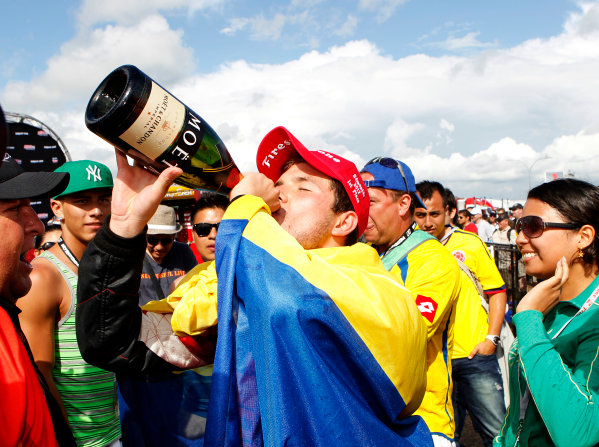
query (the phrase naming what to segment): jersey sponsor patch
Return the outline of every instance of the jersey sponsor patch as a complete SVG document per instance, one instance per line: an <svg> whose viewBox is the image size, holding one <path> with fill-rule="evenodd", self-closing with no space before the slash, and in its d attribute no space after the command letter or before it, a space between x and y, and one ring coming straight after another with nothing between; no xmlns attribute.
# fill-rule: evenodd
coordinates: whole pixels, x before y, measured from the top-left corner
<svg viewBox="0 0 599 447"><path fill-rule="evenodd" d="M464 251L460 250L454 250L452 253L453 256L458 260L462 262L465 262L466 258L466 255Z"/></svg>
<svg viewBox="0 0 599 447"><path fill-rule="evenodd" d="M420 295L417 294L416 301L417 306L423 317L427 319L431 323L433 322L435 317L437 308L438 308L438 304L432 298Z"/></svg>

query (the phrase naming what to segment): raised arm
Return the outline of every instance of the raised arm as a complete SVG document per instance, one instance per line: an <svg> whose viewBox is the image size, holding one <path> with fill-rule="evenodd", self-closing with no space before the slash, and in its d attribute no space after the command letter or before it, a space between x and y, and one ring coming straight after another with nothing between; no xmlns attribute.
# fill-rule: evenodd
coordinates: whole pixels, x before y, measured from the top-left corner
<svg viewBox="0 0 599 447"><path fill-rule="evenodd" d="M143 325L152 326L154 331L159 331L158 321L149 321L138 306L138 295L145 245L145 226L174 180L182 171L178 168L168 168L157 177L142 168L129 165L124 155L117 151L118 174L115 180L111 209L111 217L88 246L81 260L79 271L77 322L77 339L82 354L86 361L111 371L126 373L151 372L178 369L151 350L145 341L140 339Z"/></svg>

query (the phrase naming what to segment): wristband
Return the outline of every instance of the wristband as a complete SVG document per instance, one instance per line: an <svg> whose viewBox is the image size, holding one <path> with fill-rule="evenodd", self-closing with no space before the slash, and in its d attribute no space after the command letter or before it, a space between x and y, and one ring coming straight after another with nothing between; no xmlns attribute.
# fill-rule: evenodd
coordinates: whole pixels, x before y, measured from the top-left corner
<svg viewBox="0 0 599 447"><path fill-rule="evenodd" d="M488 335L484 338L490 341L496 346L498 345L500 341L500 337L497 335Z"/></svg>

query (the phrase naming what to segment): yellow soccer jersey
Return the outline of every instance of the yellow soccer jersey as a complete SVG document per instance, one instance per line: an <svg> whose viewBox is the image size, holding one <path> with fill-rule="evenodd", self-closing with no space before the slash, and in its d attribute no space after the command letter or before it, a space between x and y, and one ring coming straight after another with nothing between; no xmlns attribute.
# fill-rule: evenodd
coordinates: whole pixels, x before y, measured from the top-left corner
<svg viewBox="0 0 599 447"><path fill-rule="evenodd" d="M461 261L468 266L479 280L485 293L490 294L496 293L505 290L505 284L498 270L494 260L488 250L485 243L475 234L461 230L455 229L451 234L444 242L445 247L450 251L453 256Z"/></svg>
<svg viewBox="0 0 599 447"><path fill-rule="evenodd" d="M392 267L390 271L396 275L400 282L411 291L427 326L427 389L421 405L417 413L422 416L433 434L440 434L453 440L455 428L453 407L451 399L451 355L456 304L460 289L460 268L449 252L435 239L429 239L414 248L407 256ZM409 237L418 237L419 229Z"/></svg>
<svg viewBox="0 0 599 447"><path fill-rule="evenodd" d="M473 283L466 273L460 270L460 292L456 307L456 313L452 357L454 359L469 357L468 356L479 342L483 341L488 333L488 314L481 304L481 300L478 291Z"/></svg>
<svg viewBox="0 0 599 447"><path fill-rule="evenodd" d="M452 358L466 358L478 343L483 341L488 332L488 314L482 306L477 290L466 274L462 272L462 291L457 305L454 338L453 353ZM445 246L453 255L471 269L480 282L484 292L491 295L505 290L505 285L493 259L488 251L485 243L476 235L472 233L456 229L451 234L444 242Z"/></svg>

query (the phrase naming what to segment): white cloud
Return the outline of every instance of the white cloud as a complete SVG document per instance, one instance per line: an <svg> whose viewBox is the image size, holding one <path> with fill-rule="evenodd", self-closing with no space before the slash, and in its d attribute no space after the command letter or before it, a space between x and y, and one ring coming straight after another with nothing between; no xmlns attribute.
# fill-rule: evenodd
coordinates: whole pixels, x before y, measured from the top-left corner
<svg viewBox="0 0 599 447"><path fill-rule="evenodd" d="M181 31L170 30L168 23L162 16L154 15L146 18L134 26L130 27L109 25L102 28L95 29L89 34L80 35L63 45L59 54L52 56L47 63L47 70L29 82L17 81L9 82L2 93L3 101L14 110L19 110L30 113L36 110L55 107L59 108L71 107L74 101L80 106L83 101L87 101L96 87L107 74L118 66L128 63L139 66L142 70L163 82L170 83L193 71L192 50L184 44Z"/></svg>
<svg viewBox="0 0 599 447"><path fill-rule="evenodd" d="M325 2L325 0L292 0L290 4L291 7L296 8L302 9L305 8L310 8L316 6Z"/></svg>
<svg viewBox="0 0 599 447"><path fill-rule="evenodd" d="M390 154L409 163L418 179L437 179L449 185L457 195L499 195L522 198L528 186L530 165L542 156L552 157L535 163L531 180L540 179L544 170L572 170L579 176L599 183L599 119L596 111L599 100L599 33L593 31L596 2L569 17L562 33L547 39L533 39L511 48L489 50L471 55L433 57L421 54L396 59L381 53L375 45L365 40L348 42L325 51L311 51L294 60L279 64L253 64L241 59L204 74L193 73L193 53L178 30L172 30L163 16L155 14L134 25L110 25L77 36L48 61L48 70L30 82L12 82L0 94L4 109L29 113L46 122L64 139L75 158L112 157L109 146L85 129L82 113L93 89L110 70L123 63L135 63L207 120L222 138L242 169L255 171L255 150L264 134L276 125L285 125L309 147L331 149L348 156L359 165L377 155ZM282 28L273 27L271 39L289 24L290 15L279 19L237 23L237 28L257 33L265 26L283 22ZM307 20L307 15L298 14L293 20Z"/></svg>
<svg viewBox="0 0 599 447"><path fill-rule="evenodd" d="M391 17L395 11L398 6L410 0L360 0L359 5L360 8L369 11L376 12L377 16L380 21L384 21Z"/></svg>
<svg viewBox="0 0 599 447"><path fill-rule="evenodd" d="M238 32L249 28L251 38L255 40L264 41L271 40L275 41L279 39L282 31L286 23L297 21L299 16L288 16L278 13L269 19L265 18L263 13L251 18L234 18L229 21L230 26L221 30L221 33L231 36Z"/></svg>
<svg viewBox="0 0 599 447"><path fill-rule="evenodd" d="M242 31L251 24L251 20L248 18L233 18L229 20L229 27L224 28L220 31L221 33L230 36L234 36L238 31Z"/></svg>
<svg viewBox="0 0 599 447"><path fill-rule="evenodd" d="M591 33L595 33L599 31L599 5L595 2L585 2L579 4L581 11L572 13L570 15L564 26L565 32L572 34L576 33L583 35Z"/></svg>
<svg viewBox="0 0 599 447"><path fill-rule="evenodd" d="M407 123L398 117L387 129L385 134L384 147L385 152L389 152L394 158L408 157L413 154L418 154L421 150L409 146L408 141L414 134L425 129L425 125L421 123Z"/></svg>
<svg viewBox="0 0 599 447"><path fill-rule="evenodd" d="M449 133L454 132L455 128L455 125L451 123L444 118L442 118L439 125L440 128L449 132Z"/></svg>
<svg viewBox="0 0 599 447"><path fill-rule="evenodd" d="M192 14L196 11L208 9L217 9L223 6L227 0L170 0L166 2L162 0L104 0L100 1L92 0L83 0L82 4L78 12L77 17L79 26L83 28L87 28L96 24L107 23L112 23L130 25L134 25L148 16L153 15L160 11L173 10L187 10L188 14Z"/></svg>
<svg viewBox="0 0 599 447"><path fill-rule="evenodd" d="M281 41L285 45L296 47L318 48L322 36L335 36L345 38L353 35L356 31L358 24L358 17L353 14L345 13L343 9L330 5L325 5L323 0L315 0L304 2L293 0L288 5L279 5L267 14L260 12L248 17L233 17L228 19L228 26L221 29L219 33L232 37L246 32L250 39L258 41Z"/></svg>
<svg viewBox="0 0 599 447"><path fill-rule="evenodd" d="M354 35L358 24L358 18L355 16L350 14L347 17L346 21L342 24L334 29L333 34L342 37L346 37Z"/></svg>
<svg viewBox="0 0 599 447"><path fill-rule="evenodd" d="M443 144L448 145L453 142L452 134L455 129L455 125L451 123L444 118L442 118L439 125L439 130L437 133L437 138L438 144Z"/></svg>
<svg viewBox="0 0 599 447"><path fill-rule="evenodd" d="M430 45L440 47L450 51L457 51L459 50L477 48L475 49L487 48L491 47L496 46L496 43L492 43L482 42L477 39L480 32L470 32L461 37L456 37L452 35L445 40L445 41Z"/></svg>

